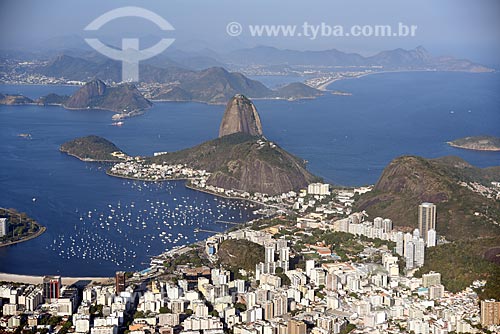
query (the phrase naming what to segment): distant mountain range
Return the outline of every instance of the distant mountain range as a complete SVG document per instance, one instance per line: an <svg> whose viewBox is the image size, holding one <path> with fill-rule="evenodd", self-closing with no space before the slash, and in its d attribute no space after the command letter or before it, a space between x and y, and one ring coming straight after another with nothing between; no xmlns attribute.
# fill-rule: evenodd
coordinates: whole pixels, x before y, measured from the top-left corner
<svg viewBox="0 0 500 334"><path fill-rule="evenodd" d="M319 90L301 83L294 83L272 90L260 82L249 78L238 72L227 71L224 67L244 69L253 68L256 64L272 71L299 71L309 68L321 68L325 71L334 70L344 67L351 71L358 71L364 68L374 71L420 70L443 71L486 72L493 70L466 60L449 57L434 57L421 46L411 50L398 49L381 52L373 56L365 57L355 53L347 53L334 49L322 51L305 51L283 50L272 47L256 47L231 52L227 54L219 54L210 50L185 52L174 49L140 64L140 81L149 85L146 97L152 100L177 101L191 101L224 104L235 94L243 94L251 98L275 98L292 99L313 98L324 93ZM108 83L117 83L121 81L122 67L120 62L108 59L95 52L84 50L77 51L71 50L39 66L22 67L16 70L25 71L29 74L40 74L45 76L85 82L98 79Z"/></svg>
<svg viewBox="0 0 500 334"><path fill-rule="evenodd" d="M212 67L204 70L196 71L174 66L163 68L145 64L140 66L140 80L147 83L158 83L162 85L152 90L148 97L154 100L175 101L195 101L211 103L225 103L234 95L240 93L253 98L283 98L290 99L311 98L322 94L320 90L298 83L289 87L284 87L276 91L270 89L258 81L250 79L242 74L235 72L230 72L221 67ZM68 80L86 81L98 78L104 81L119 82L121 78L121 63L112 60L96 61L61 54L48 64L34 69L33 71L50 77L64 78Z"/></svg>
<svg viewBox="0 0 500 334"><path fill-rule="evenodd" d="M451 57L434 57L422 46L409 50L399 48L394 50L384 51L372 56L366 57L356 53L347 53L334 49L319 51L308 51L286 50L279 49L267 46L258 47L234 51L221 58L226 62L243 65L254 65L258 64L273 65L296 65L319 66L347 66L370 67L376 66L381 67L386 70L430 70L453 71L482 72L493 71L490 68L464 59L458 59Z"/></svg>

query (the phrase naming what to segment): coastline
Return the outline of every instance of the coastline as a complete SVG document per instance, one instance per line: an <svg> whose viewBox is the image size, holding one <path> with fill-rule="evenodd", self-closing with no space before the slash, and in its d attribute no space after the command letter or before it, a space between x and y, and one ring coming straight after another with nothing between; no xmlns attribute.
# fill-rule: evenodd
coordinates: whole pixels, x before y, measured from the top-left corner
<svg viewBox="0 0 500 334"><path fill-rule="evenodd" d="M186 181L184 185L186 188L204 193L218 197L228 199L246 201L251 202L256 204L271 207L275 207L275 206L268 204L260 202L247 198L233 196L229 196L223 193L212 192L208 190L195 187L191 185L187 182L191 178L172 178L166 179L150 180L127 176L118 175L111 173L106 169L106 174L109 176L119 178L138 181L149 182L157 182L180 181Z"/></svg>
<svg viewBox="0 0 500 334"><path fill-rule="evenodd" d="M273 207L273 205L262 203L251 199L229 196L222 194L212 192L194 187L188 184L189 178L182 178L158 180L149 180L115 175L110 173L106 169L106 174L113 177L128 179L146 182L184 181L186 181L184 185L187 188L196 191L198 191L215 196L227 199L246 201L264 206ZM36 284L41 284L43 280L44 275L31 275L0 272L0 282L13 283ZM92 276L86 277L66 277L61 275L62 283L65 285L70 285L82 281L90 281L102 284L110 284L114 283L114 277L103 277L99 276L93 277ZM193 244L197 244L207 239L203 239L196 242L180 246L183 247L188 247ZM159 256L165 253L174 250L172 249L167 249L155 256ZM238 224L239 227L245 227L248 221ZM42 226L43 230L38 236L44 232L45 232L46 228ZM30 239L21 240L16 242L22 242ZM219 233L225 233L229 228L225 230ZM138 272L141 270L137 270L134 272Z"/></svg>
<svg viewBox="0 0 500 334"><path fill-rule="evenodd" d="M162 179L152 180L134 177L130 176L126 176L110 173L108 169L107 168L106 173L107 175L113 177L125 179L140 181L147 182L156 182L175 181L186 181L190 179L185 177Z"/></svg>
<svg viewBox="0 0 500 334"><path fill-rule="evenodd" d="M78 159L79 160L84 162L88 162L105 163L117 163L122 161L121 159L119 160L99 160L88 158L82 158L74 154L68 152L61 149L59 149L60 152Z"/></svg>
<svg viewBox="0 0 500 334"><path fill-rule="evenodd" d="M31 223L32 224L38 227L38 230L34 233L21 238L22 239L10 241L4 243L0 243L0 248L5 247L11 246L16 244L28 241L36 238L43 234L47 229L46 227L33 220ZM11 211L5 208L0 208L6 211Z"/></svg>
<svg viewBox="0 0 500 334"><path fill-rule="evenodd" d="M445 142L451 147L468 150L472 151L491 152L500 152L500 148L474 148L461 145L455 144L452 142Z"/></svg>
<svg viewBox="0 0 500 334"><path fill-rule="evenodd" d="M44 233L47 229L45 226L42 226L36 223L39 227L39 230L35 233L25 238L19 240L2 243L0 244L0 248L3 247L11 246L16 244L28 241L38 237Z"/></svg>
<svg viewBox="0 0 500 334"><path fill-rule="evenodd" d="M333 79L317 87L317 89L325 91L329 91L328 86L338 81L357 79L367 76L379 74L403 73L415 73L422 72L445 73L469 73L474 74L493 73L491 72L480 72L453 70L437 70L433 69L425 70L424 69L420 70L413 70L407 69L409 70L397 70L375 71L367 73L354 77L346 77L338 79Z"/></svg>
<svg viewBox="0 0 500 334"><path fill-rule="evenodd" d="M380 74L402 73L421 72L432 72L436 73L440 72L445 73L471 73L475 74L490 73L495 71L481 72L453 70L443 70L429 69L409 70L397 70L375 71L352 77L335 78L328 81L315 88L322 92L328 92L332 90L327 87L338 81L356 79L371 75ZM114 110L102 108L69 108L61 104L49 104L46 106L59 106L66 110L100 110L112 112L114 113L113 120L120 120L143 115L151 107L136 110L126 113ZM190 102L211 105L225 105L227 102L215 102L195 100L179 100L157 99L152 98L148 100L155 103L169 103L176 102L183 103ZM323 95L316 95L318 96L296 97L287 98L281 97L275 97L271 96L267 97L249 97L253 100L276 100L293 102L295 101L315 99ZM38 86L74 86L81 87L81 85L63 84L43 84L21 83L0 83L4 85L16 85L21 86L25 85ZM12 106L33 105L40 105L36 103L27 103L23 104L12 104Z"/></svg>
<svg viewBox="0 0 500 334"><path fill-rule="evenodd" d="M0 282L16 283L33 284L42 284L44 276L36 275L10 274L12 273L0 273ZM114 282L113 277L65 277L61 276L62 282L65 285L70 285L80 281L92 281L102 283L110 283Z"/></svg>
<svg viewBox="0 0 500 334"><path fill-rule="evenodd" d="M105 172L108 176L132 180L147 182L157 182L180 181L186 181L184 185L187 188L192 190L201 192L222 198L235 200L239 200L251 202L260 205L270 207L277 207L277 206L269 204L256 201L248 198L233 196L229 196L224 193L213 192L205 189L195 187L186 182L192 179L191 178L185 177L162 179L152 180L114 174L109 172L109 169Z"/></svg>

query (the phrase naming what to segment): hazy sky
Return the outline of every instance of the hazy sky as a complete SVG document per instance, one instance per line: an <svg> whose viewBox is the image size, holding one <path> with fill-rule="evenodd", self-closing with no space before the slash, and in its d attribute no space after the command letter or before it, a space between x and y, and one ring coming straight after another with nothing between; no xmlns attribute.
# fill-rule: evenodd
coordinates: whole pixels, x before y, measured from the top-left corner
<svg viewBox="0 0 500 334"><path fill-rule="evenodd" d="M76 44L81 36L90 36L82 30L87 24L106 11L123 6L138 6L154 11L172 24L176 30L166 35L177 39L172 47L183 48L210 47L220 52L232 48L270 45L282 48L319 50L333 48L365 54L372 54L378 51L400 47L411 48L422 45L436 55L451 55L489 64L500 64L500 1L496 0L306 0L302 1L290 0L283 1L267 0L238 1L234 0L190 0L120 1L114 0L0 0L0 49L18 48L37 49L49 39L58 46L54 37L73 35L73 40ZM312 24L342 25L346 26L382 24L396 25L400 22L418 26L415 37L324 37L313 40L302 37L261 38L251 37L245 29L249 24L291 24L302 25L305 21ZM93 35L99 37L105 42L110 36L129 37L149 35L164 36L155 25L139 18L123 18L109 23ZM226 25L233 21L241 23L244 28L243 32L238 38L227 36Z"/></svg>

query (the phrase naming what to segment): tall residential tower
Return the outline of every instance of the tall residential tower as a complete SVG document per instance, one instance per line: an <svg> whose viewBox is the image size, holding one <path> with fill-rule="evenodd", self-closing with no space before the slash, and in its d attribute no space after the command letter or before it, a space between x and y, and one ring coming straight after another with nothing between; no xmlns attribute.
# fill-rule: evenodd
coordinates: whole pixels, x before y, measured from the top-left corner
<svg viewBox="0 0 500 334"><path fill-rule="evenodd" d="M428 231L432 229L435 230L436 228L436 206L432 203L428 203L426 202L419 205L418 212L418 227L420 235L424 239L427 245L428 239Z"/></svg>

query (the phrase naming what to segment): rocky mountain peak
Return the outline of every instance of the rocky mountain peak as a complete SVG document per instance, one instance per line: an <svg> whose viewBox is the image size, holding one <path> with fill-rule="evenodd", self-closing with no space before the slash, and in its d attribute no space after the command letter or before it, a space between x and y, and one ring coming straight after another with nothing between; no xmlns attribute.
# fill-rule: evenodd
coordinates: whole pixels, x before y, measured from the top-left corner
<svg viewBox="0 0 500 334"><path fill-rule="evenodd" d="M245 133L254 136L259 136L263 134L260 118L254 104L247 98L243 95L237 93L228 103L226 107L222 122L221 123L219 131L219 137L221 137L235 133Z"/></svg>

